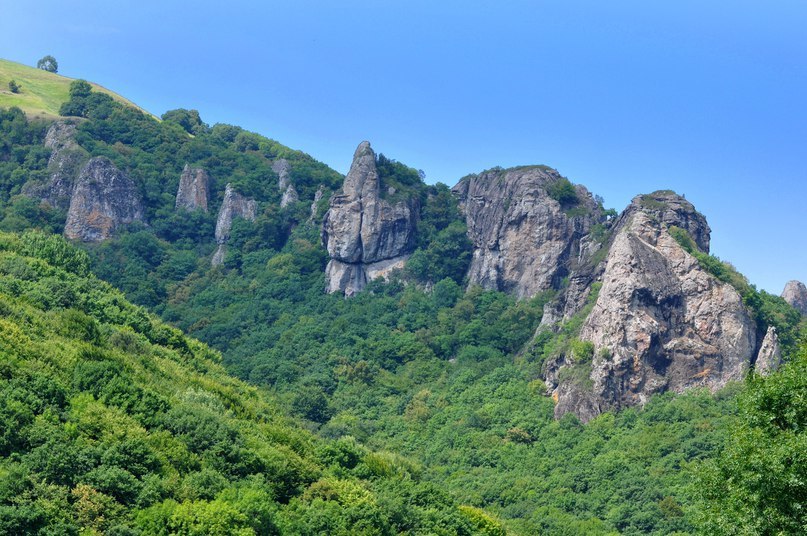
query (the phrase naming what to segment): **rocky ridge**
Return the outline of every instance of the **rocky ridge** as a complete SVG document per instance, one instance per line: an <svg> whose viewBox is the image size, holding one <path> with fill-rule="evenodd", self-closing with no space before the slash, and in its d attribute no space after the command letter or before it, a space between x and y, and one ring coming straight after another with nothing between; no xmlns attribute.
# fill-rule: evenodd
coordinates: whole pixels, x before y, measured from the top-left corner
<svg viewBox="0 0 807 536"><path fill-rule="evenodd" d="M144 210L137 187L130 177L119 169L106 157L96 157L89 160L79 174L72 192L64 233L67 238L91 242L108 239L116 229L123 225L138 221L144 222Z"/></svg>
<svg viewBox="0 0 807 536"><path fill-rule="evenodd" d="M23 194L39 199L55 208L65 210L69 208L75 182L84 164L89 160L90 156L75 140L76 125L68 121L55 121L48 129L44 142L44 147L52 151L48 161L48 180L43 184L29 182L22 189Z"/></svg>
<svg viewBox="0 0 807 536"><path fill-rule="evenodd" d="M217 217L215 232L215 239L217 243L217 249L211 261L214 266L222 264L226 250L226 243L230 236L233 220L236 218L242 218L251 221L255 221L257 209L257 204L255 200L248 198L235 191L231 184L227 183L225 190L224 198Z"/></svg>
<svg viewBox="0 0 807 536"><path fill-rule="evenodd" d="M556 416L572 411L585 421L605 410L644 403L652 394L664 391L681 392L689 387L702 386L716 391L730 381L742 379L755 357L757 338L755 325L736 290L731 285L719 281L700 267L696 258L687 252L669 232L670 226L692 229L692 235L699 238L699 244L708 247L709 232L704 220L694 210L684 199L668 192L654 194L654 202L648 206L646 196L638 196L618 220L605 264L600 288L592 309L583 323L579 338L594 344L590 362L564 355L551 359L546 366L547 383L557 401Z"/></svg>
<svg viewBox="0 0 807 536"><path fill-rule="evenodd" d="M575 200L563 204L551 196L548 190L551 186L565 180L557 171L541 166L532 166L504 170L496 169L462 179L453 189L465 214L469 237L474 247L472 260L468 275L469 284L511 293L520 298L530 297L542 291L559 287L562 279L570 273L596 243L584 240L594 225L604 220L602 209L583 186L574 187Z"/></svg>
<svg viewBox="0 0 807 536"><path fill-rule="evenodd" d="M349 296L363 289L367 282L379 277L387 277L393 270L402 268L412 251L418 213L418 208L414 200L391 203L381 197L381 182L376 164L376 156L368 142L362 142L355 151L351 167L343 183L342 191L331 196L329 208L323 219L322 230L322 241L331 257L326 269L328 293L342 292Z"/></svg>

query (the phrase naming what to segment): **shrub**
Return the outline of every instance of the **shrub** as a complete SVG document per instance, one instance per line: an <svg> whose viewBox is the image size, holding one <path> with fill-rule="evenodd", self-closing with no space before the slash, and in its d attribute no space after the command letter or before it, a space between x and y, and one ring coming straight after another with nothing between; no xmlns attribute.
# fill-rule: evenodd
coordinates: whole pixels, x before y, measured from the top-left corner
<svg viewBox="0 0 807 536"><path fill-rule="evenodd" d="M573 205L579 201L576 190L570 181L565 178L561 178L554 182L547 187L547 194L563 206Z"/></svg>

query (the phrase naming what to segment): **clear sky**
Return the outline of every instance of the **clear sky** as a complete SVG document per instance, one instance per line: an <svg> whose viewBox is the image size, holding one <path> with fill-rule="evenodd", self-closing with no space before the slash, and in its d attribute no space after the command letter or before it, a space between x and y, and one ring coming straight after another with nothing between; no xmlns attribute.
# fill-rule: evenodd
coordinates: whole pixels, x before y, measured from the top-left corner
<svg viewBox="0 0 807 536"><path fill-rule="evenodd" d="M422 1L418 0L266 1L20 1L0 0L0 57L31 64L46 53L56 56L63 75L89 79L118 92L157 115L176 107L197 108L206 122L237 124L304 151L345 173L357 143L369 139L376 150L427 173L427 181L454 184L461 176L498 165L547 164L605 198L606 206L622 210L634 195L668 187L686 195L708 219L713 230L713 253L733 263L758 286L778 295L787 280L807 278L807 1L687 0Z"/></svg>

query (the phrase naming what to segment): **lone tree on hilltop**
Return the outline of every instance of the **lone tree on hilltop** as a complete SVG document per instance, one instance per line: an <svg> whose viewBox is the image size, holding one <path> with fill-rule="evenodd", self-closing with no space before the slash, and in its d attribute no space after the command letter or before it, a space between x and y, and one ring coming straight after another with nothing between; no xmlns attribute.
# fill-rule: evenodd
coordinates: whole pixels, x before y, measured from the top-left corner
<svg viewBox="0 0 807 536"><path fill-rule="evenodd" d="M58 62L54 57L50 55L46 55L37 62L37 68L53 73L56 73L58 70Z"/></svg>

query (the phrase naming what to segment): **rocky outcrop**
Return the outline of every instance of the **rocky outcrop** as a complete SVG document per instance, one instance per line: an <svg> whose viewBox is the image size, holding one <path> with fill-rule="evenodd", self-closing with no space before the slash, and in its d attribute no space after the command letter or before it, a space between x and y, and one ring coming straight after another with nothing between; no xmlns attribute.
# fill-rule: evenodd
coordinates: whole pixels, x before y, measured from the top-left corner
<svg viewBox="0 0 807 536"><path fill-rule="evenodd" d="M310 214L308 220L309 222L313 222L316 218L318 210L318 206L322 199L325 191L324 185L320 185L315 193L313 201L310 207Z"/></svg>
<svg viewBox="0 0 807 536"><path fill-rule="evenodd" d="M368 142L362 142L355 152L350 170L345 179L342 191L331 196L329 208L323 219L322 240L331 258L327 267L328 292L343 292L349 296L363 289L368 281L376 277L386 277L393 269L402 267L412 250L418 212L415 200L402 201L392 204L381 197L381 183L376 165L376 157Z"/></svg>
<svg viewBox="0 0 807 536"><path fill-rule="evenodd" d="M204 169L198 168L191 168L187 163L182 172L176 197L176 208L181 208L188 211L201 210L204 212L208 212L208 203L210 178L208 174Z"/></svg>
<svg viewBox="0 0 807 536"><path fill-rule="evenodd" d="M766 376L778 369L782 362L782 353L775 327L770 325L760 347L754 367L755 371L761 375Z"/></svg>
<svg viewBox="0 0 807 536"><path fill-rule="evenodd" d="M123 225L144 219L143 205L136 185L126 174L116 168L110 160L104 157L97 157L91 159L81 170L74 186L70 202L64 233L67 238L85 241L101 241L109 238L116 229Z"/></svg>
<svg viewBox="0 0 807 536"><path fill-rule="evenodd" d="M55 208L65 210L69 208L71 197L77 177L81 169L90 157L88 153L78 145L75 139L76 128L75 124L65 121L56 121L49 128L45 137L44 146L52 151L48 161L48 180L43 183L28 182L23 188L22 192L27 196L37 198Z"/></svg>
<svg viewBox="0 0 807 536"><path fill-rule="evenodd" d="M574 195L561 198L563 204L549 194L549 190L565 181L556 170L540 166L505 169L496 169L462 179L453 189L465 214L469 237L475 247L468 275L469 284L511 293L520 298L532 296L542 291L559 287L561 280L573 270L581 258L581 252L591 255L596 247L586 253L583 239L595 224L603 221L602 209L583 186L574 186ZM588 246L597 245L589 241Z"/></svg>
<svg viewBox="0 0 807 536"><path fill-rule="evenodd" d="M278 174L278 187L281 193L281 198L280 207L283 208L291 204L299 201L299 196L291 181L290 173L291 167L288 161L282 158L275 161L272 166L273 171Z"/></svg>
<svg viewBox="0 0 807 536"><path fill-rule="evenodd" d="M787 283L782 294L783 299L803 315L807 315L807 288L801 281L792 280Z"/></svg>
<svg viewBox="0 0 807 536"><path fill-rule="evenodd" d="M233 220L236 218L242 218L250 221L254 221L256 217L257 207L256 201L240 194L233 189L232 185L228 183L226 186L224 198L217 217L217 221L215 231L215 237L218 247L212 259L212 265L219 265L223 263L224 257L226 250L226 243L230 236Z"/></svg>
<svg viewBox="0 0 807 536"><path fill-rule="evenodd" d="M593 344L593 355L587 359L563 354L547 362L545 371L547 384L557 401L556 416L572 411L585 421L609 409L645 403L652 394L664 391L680 392L691 387L702 386L715 390L745 375L756 353L757 335L755 325L736 290L705 272L694 257L682 248L669 231L670 226L687 229L700 248L708 252L709 228L702 216L684 199L668 191L635 198L616 224L601 278L601 287L578 337Z"/></svg>

